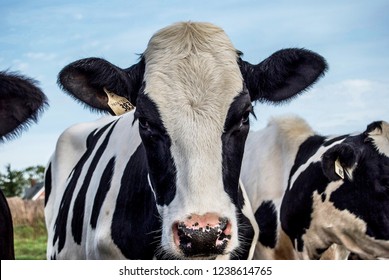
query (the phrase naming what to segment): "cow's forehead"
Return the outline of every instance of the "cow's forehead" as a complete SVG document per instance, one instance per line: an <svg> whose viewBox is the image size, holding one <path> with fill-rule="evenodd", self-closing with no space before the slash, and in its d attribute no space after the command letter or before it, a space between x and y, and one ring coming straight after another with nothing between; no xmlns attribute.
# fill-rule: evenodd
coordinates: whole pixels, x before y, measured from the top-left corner
<svg viewBox="0 0 389 280"><path fill-rule="evenodd" d="M227 112L234 98L242 91L243 79L237 62L238 54L223 30L210 24L181 23L161 30L152 37L144 54L146 64L144 77L145 85L145 93L157 106L167 130L171 132L179 131L174 127L186 122L193 123L196 128L206 123L210 126L215 123L217 130L222 131Z"/></svg>

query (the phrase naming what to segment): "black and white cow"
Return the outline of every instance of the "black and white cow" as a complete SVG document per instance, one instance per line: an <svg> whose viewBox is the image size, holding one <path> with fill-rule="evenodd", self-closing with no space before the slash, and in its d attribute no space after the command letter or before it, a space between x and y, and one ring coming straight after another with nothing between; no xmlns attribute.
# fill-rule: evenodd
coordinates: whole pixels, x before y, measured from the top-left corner
<svg viewBox="0 0 389 280"><path fill-rule="evenodd" d="M296 117L285 117L272 119L266 128L248 135L242 167L241 178L252 204L259 225L260 233L256 254L256 258L289 259L347 258L350 251L364 258L389 257L389 124L383 121L371 123L363 133L328 137L317 135L303 119Z"/></svg>
<svg viewBox="0 0 389 280"><path fill-rule="evenodd" d="M124 70L102 59L96 58L83 59L66 66L59 75L59 83L70 95L96 109L114 113L111 97L120 95L136 106L136 111L119 116L106 117L95 122L76 125L65 131L59 139L56 150L47 168L46 185L47 202L45 209L48 234L48 258L67 259L150 259L154 257L180 259L246 259L252 257L257 233L254 217L244 190L238 185L245 140L249 129L249 115L252 111L252 102L257 100L277 103L291 98L315 82L326 70L326 62L322 57L310 51L299 49L280 50L256 66L243 61L222 29L210 24L187 22L172 25L157 32L151 39L139 62ZM125 102L125 108L132 106Z"/></svg>
<svg viewBox="0 0 389 280"><path fill-rule="evenodd" d="M32 120L36 122L39 115L47 104L46 96L42 92L36 85L35 81L14 73L0 72L0 143L17 136ZM12 217L7 201L2 191L0 189L0 259L15 259Z"/></svg>

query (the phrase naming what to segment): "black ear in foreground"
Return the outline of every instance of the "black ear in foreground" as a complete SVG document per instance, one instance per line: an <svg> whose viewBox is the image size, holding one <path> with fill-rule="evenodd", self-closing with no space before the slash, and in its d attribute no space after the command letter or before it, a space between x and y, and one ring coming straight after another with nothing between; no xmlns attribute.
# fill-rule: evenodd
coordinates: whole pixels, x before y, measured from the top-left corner
<svg viewBox="0 0 389 280"><path fill-rule="evenodd" d="M281 50L276 52L266 59L257 65L253 65L240 59L240 66L243 77L250 94L252 101L268 101L276 103L288 100L305 90L318 80L319 77L323 76L328 67L325 59L321 56L311 51L303 49L290 48Z"/></svg>
<svg viewBox="0 0 389 280"><path fill-rule="evenodd" d="M36 86L37 82L29 78L14 73L0 72L0 142L2 141L16 136L32 122L37 122L39 116L48 105L47 96Z"/></svg>
<svg viewBox="0 0 389 280"><path fill-rule="evenodd" d="M58 76L58 83L63 90L76 99L95 110L105 111L115 115L108 103L108 93L112 93L118 96L126 98L131 104L136 105L137 95L142 84L144 69L144 64L143 60L127 69L122 69L101 58L87 58L73 62L62 69Z"/></svg>

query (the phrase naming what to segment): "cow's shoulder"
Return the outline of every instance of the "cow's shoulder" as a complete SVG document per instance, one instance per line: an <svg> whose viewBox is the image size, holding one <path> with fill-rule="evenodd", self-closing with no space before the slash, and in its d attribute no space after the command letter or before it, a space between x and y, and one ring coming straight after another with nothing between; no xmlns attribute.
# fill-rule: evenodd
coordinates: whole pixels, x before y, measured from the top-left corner
<svg viewBox="0 0 389 280"><path fill-rule="evenodd" d="M309 137L314 135L315 133L311 127L305 120L300 117L296 115L287 115L281 116L271 118L268 124L267 129L274 129L277 135L277 139L281 140L289 146L298 146Z"/></svg>
<svg viewBox="0 0 389 280"><path fill-rule="evenodd" d="M105 127L118 119L115 117L107 116L94 121L75 124L71 126L62 132L57 141L55 151L51 159L51 163L54 171L58 166L61 174L65 175L66 178L70 172L78 161L88 148L88 143L95 134L100 130L104 129Z"/></svg>
<svg viewBox="0 0 389 280"><path fill-rule="evenodd" d="M118 117L110 116L106 116L94 121L78 123L71 126L62 132L57 142L57 148L65 146L69 148L78 149L82 148L86 146L86 141L88 137L91 133L94 133L108 124L112 123L118 119Z"/></svg>

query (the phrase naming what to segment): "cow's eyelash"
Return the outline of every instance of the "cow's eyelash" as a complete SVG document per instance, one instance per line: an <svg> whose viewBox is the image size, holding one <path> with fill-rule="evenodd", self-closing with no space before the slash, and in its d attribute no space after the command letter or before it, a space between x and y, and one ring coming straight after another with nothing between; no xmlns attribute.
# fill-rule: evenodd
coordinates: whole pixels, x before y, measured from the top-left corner
<svg viewBox="0 0 389 280"><path fill-rule="evenodd" d="M254 107L252 106L250 111L250 115L252 115L253 116L256 121L257 119L257 117L254 110Z"/></svg>

